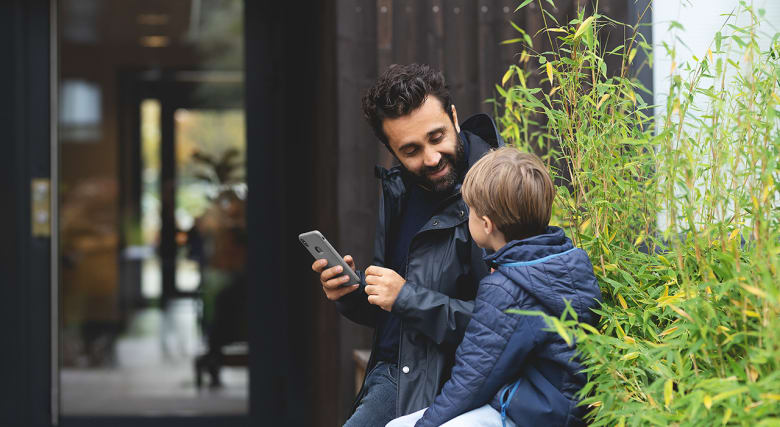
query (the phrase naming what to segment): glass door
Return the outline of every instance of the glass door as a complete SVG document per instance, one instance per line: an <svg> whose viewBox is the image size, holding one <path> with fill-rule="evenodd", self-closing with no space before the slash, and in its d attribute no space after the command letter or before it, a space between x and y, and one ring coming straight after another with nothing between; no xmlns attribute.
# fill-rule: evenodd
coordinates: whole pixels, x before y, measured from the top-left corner
<svg viewBox="0 0 780 427"><path fill-rule="evenodd" d="M248 413L249 379L246 292L246 149L243 101L243 2L239 0L167 1L117 0L61 0L58 5L60 201L60 370L60 415L67 417L191 417L244 415Z"/></svg>

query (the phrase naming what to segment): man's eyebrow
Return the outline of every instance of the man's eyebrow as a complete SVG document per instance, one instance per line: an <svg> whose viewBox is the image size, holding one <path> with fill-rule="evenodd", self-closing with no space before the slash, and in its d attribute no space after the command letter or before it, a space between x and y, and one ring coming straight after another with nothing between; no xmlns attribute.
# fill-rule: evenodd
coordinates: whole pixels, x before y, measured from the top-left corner
<svg viewBox="0 0 780 427"><path fill-rule="evenodd" d="M429 138L431 138L434 136L438 133L444 133L446 132L446 128L445 126L441 126L430 131L425 135ZM408 147L415 145L419 145L419 143L415 141L411 141L403 144L398 148L398 151L401 151Z"/></svg>
<svg viewBox="0 0 780 427"><path fill-rule="evenodd" d="M399 152L404 150L406 148L411 146L418 145L418 143L416 142L407 142L409 143L402 144L398 149Z"/></svg>
<svg viewBox="0 0 780 427"><path fill-rule="evenodd" d="M445 133L446 129L446 127L442 126L441 127L434 129L428 132L427 135L429 138L434 136L435 134L440 133Z"/></svg>

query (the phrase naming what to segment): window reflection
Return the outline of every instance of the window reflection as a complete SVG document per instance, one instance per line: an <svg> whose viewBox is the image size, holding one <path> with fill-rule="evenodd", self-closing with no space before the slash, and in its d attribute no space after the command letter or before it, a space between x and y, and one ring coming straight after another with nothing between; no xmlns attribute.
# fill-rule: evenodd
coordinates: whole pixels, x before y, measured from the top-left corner
<svg viewBox="0 0 780 427"><path fill-rule="evenodd" d="M191 416L246 413L248 402L248 350L246 342L246 308L245 129L243 103L242 1L236 0L167 1L116 0L64 0L58 3L60 20L59 132L61 143L61 285L62 339L60 383L63 415Z"/></svg>

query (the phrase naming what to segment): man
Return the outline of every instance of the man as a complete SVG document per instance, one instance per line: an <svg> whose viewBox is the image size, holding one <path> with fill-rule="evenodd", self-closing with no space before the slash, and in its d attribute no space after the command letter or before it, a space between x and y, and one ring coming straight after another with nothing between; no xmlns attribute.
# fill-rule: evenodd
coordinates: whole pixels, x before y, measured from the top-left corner
<svg viewBox="0 0 780 427"><path fill-rule="evenodd" d="M325 270L326 260L318 260L311 267L319 273L325 295L335 302L339 311L354 322L375 328L374 342L365 380L346 426L383 426L392 419L428 407L450 374L456 348L462 338L471 315L478 282L488 273L479 248L473 243L468 230L468 210L460 195L460 186L467 170L486 152L503 144L492 120L485 114L472 117L460 126L442 75L426 65L411 64L406 66L391 66L363 97L363 113L374 132L401 164L388 170L376 168L382 187L373 264L358 274L362 279L360 284L340 289L348 280L339 266ZM354 269L352 257L348 255L344 259Z"/></svg>

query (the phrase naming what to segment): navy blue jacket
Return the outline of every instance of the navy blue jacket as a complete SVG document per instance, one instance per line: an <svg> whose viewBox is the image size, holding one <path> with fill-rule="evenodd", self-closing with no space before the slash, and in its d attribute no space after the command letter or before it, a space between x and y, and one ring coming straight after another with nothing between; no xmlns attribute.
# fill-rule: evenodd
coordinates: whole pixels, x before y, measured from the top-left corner
<svg viewBox="0 0 780 427"><path fill-rule="evenodd" d="M451 377L416 426L437 426L459 415L488 403L500 411L501 395L506 399L515 384L515 389L506 407L506 415L519 425L572 426L581 424L584 408L578 407L575 395L585 384L586 379L577 360L575 347L568 345L557 333L548 331L549 327L541 316L505 313L509 309L540 311L559 318L568 300L581 321L594 325L597 319L591 310L602 297L588 255L581 249L575 248L559 227L549 227L546 234L511 242L484 260L496 271L480 281L473 314L463 339L456 352L456 360Z"/></svg>

